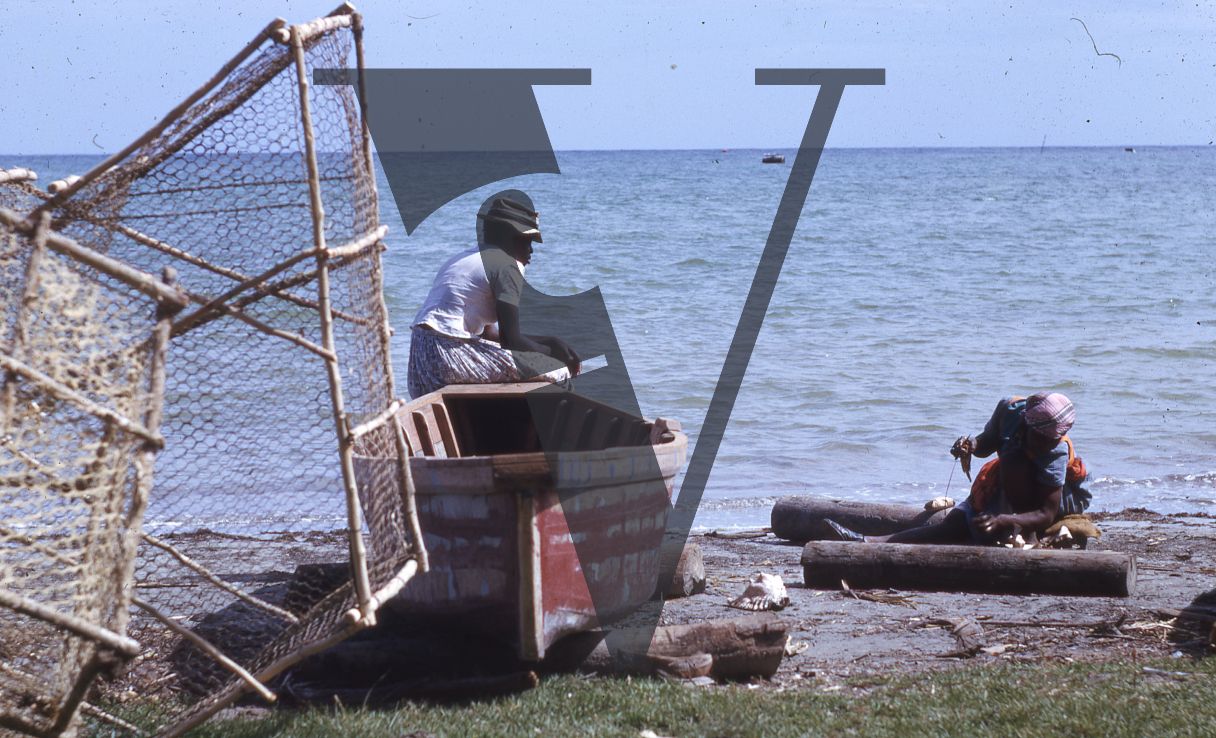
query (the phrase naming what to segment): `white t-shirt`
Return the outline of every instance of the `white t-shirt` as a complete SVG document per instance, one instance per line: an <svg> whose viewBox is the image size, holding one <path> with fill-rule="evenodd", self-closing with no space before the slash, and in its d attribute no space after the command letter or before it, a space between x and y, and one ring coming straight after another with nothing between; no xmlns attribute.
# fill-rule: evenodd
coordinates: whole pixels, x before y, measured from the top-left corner
<svg viewBox="0 0 1216 738"><path fill-rule="evenodd" d="M421 308L414 319L413 326L426 325L443 334L459 338L480 337L487 327L497 324L496 299L518 306L522 290L524 266L500 248L491 246L483 251L476 247L455 256L441 267Z"/></svg>

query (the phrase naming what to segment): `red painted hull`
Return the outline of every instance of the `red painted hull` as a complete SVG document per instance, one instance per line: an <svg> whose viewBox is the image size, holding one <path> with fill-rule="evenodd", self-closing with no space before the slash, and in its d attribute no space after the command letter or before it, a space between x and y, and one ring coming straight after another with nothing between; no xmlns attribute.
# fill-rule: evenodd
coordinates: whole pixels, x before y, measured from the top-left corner
<svg viewBox="0 0 1216 738"><path fill-rule="evenodd" d="M589 439L585 446L606 438L607 447L553 452L526 449L515 453L478 454L476 446L499 442L476 438L479 408L486 406L509 424L511 412L520 413L518 401L534 384L450 388L419 398L401 411L412 454L411 466L418 512L431 569L410 582L390 607L408 617L433 616L469 629L512 638L523 659L536 660L561 636L595 628L629 614L656 592L659 553L674 478L684 462L688 438L678 431L651 445L649 423L570 393L571 409L553 423L576 417L587 427L571 436ZM528 435L513 429L512 438Z"/></svg>

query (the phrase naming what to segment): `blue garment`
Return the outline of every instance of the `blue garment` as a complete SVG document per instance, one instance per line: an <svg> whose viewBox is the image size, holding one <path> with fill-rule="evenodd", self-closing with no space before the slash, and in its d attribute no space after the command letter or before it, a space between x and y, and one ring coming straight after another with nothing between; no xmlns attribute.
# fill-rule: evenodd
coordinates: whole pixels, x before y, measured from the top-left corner
<svg viewBox="0 0 1216 738"><path fill-rule="evenodd" d="M1052 449L1033 458L1027 457L1022 445L1021 432L1026 406L1025 399L1006 398L999 403L988 422L976 441L980 448L995 444L998 457L1001 461L1000 470L1002 485L1007 477L1021 471L1013 467L1020 465L1030 465L1032 478L1036 483L1048 489L1064 486L1067 477L1068 449L1066 442L1061 441Z"/></svg>
<svg viewBox="0 0 1216 738"><path fill-rule="evenodd" d="M979 449L995 449L999 459L999 493L987 503L985 510L974 510L969 503L959 506L968 517L969 522L976 514L985 513L992 515L1011 513L1005 493L1005 480L1029 478L1041 488L1049 490L1060 487L1062 491L1058 516L1081 513L1088 508L1092 495L1085 486L1090 477L1067 484L1067 472L1069 457L1068 443L1062 440L1052 449L1031 458L1026 455L1022 442L1022 428L1026 405L1025 399L1004 398L998 403L984 429L975 440Z"/></svg>

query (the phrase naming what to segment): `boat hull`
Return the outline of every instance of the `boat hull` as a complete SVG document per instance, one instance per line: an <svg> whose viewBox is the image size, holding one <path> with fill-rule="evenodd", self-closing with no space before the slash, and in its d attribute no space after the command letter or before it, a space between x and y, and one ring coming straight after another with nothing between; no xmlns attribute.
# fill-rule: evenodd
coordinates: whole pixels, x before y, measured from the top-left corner
<svg viewBox="0 0 1216 738"><path fill-rule="evenodd" d="M430 570L416 577L389 606L399 617L438 619L461 628L511 639L523 660L541 660L550 645L565 635L596 628L629 614L656 593L660 550L675 477L685 461L687 437L671 431L652 443L650 423L570 393L554 419L534 408L529 422L568 423L575 417L582 427L571 429L571 437L585 439L570 450L548 451L539 448L543 433L527 438L526 424L519 424L526 449L516 453L480 454L475 447L501 445L501 441L479 439L460 419L476 420L476 407L488 404L508 427L521 412L516 401L538 386L525 384L451 388L414 400L398 415L409 436L414 497L429 559ZM357 462L366 474L369 465L389 461L363 458Z"/></svg>

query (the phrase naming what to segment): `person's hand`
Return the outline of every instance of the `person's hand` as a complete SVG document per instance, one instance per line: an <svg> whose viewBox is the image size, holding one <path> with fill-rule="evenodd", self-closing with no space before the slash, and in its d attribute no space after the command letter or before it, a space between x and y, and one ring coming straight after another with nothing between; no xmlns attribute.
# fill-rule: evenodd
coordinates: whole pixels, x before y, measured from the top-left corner
<svg viewBox="0 0 1216 738"><path fill-rule="evenodd" d="M958 458L964 455L969 455L974 453L975 447L975 440L969 436L960 436L954 443L951 449L951 455Z"/></svg>
<svg viewBox="0 0 1216 738"><path fill-rule="evenodd" d="M552 356L565 364L573 376L578 374L581 369L581 359L569 344L562 340L557 338L553 338L551 344Z"/></svg>
<svg viewBox="0 0 1216 738"><path fill-rule="evenodd" d="M974 524L979 531L987 535L992 535L999 531L1013 527L1009 522L1006 516L1002 515L997 515L979 514L974 519Z"/></svg>

